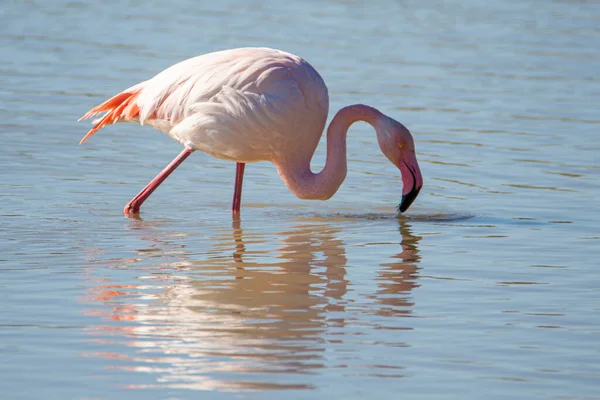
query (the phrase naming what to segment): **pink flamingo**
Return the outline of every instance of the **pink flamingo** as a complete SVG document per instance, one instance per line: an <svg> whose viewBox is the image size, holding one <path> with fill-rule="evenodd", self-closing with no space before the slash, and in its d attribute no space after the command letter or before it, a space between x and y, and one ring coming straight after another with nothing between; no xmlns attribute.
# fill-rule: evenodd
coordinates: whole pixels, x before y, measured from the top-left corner
<svg viewBox="0 0 600 400"><path fill-rule="evenodd" d="M270 161L276 166L280 176L287 186L298 198L326 200L333 196L344 181L347 172L346 137L349 126L356 121L365 121L375 128L381 151L400 170L403 182L402 199L398 207L400 212L406 211L418 195L423 183L411 132L400 123L369 106L357 104L341 109L332 120L327 131L327 155L325 168L316 174L311 171L310 163L326 123L329 105L328 90L322 78L310 64L298 56L281 51L265 48L241 48L210 53L186 60L170 67L149 80L134 85L87 112L80 120L89 118L102 112L108 113L93 122L95 126L81 139L81 144L103 127L118 122L135 122L152 126L181 143L185 149L135 197L123 208L126 215L139 213L140 206L163 181L188 157L197 149L218 158L237 162L232 210L233 214L240 213L243 175L246 162Z"/></svg>

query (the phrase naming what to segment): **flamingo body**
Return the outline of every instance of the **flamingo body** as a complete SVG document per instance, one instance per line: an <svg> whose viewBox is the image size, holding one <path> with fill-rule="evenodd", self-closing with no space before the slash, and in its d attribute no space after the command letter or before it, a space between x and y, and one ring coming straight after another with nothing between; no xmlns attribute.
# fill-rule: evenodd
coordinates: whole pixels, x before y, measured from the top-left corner
<svg viewBox="0 0 600 400"><path fill-rule="evenodd" d="M94 121L94 126L81 141L82 143L104 126L118 122L134 122L154 127L181 143L186 149L126 207L125 213L138 212L141 204L172 171L195 150L200 150L215 157L238 162L233 211L239 212L244 163L270 161L276 165L283 180L299 198L324 199L331 197L344 180L346 173L346 131L353 122L362 119L375 127L382 152L402 171L405 190L408 181L418 194L422 180L416 159L406 149L414 153L413 138L404 126L370 107L359 105L347 107L338 113L329 127L327 164L321 173L315 174L310 171L310 162L325 126L329 107L328 90L322 78L310 64L296 55L268 48L241 48L206 54L183 61L168 68L154 77L127 89L89 111L82 119L106 112L104 116ZM411 167L407 173L400 164L409 158Z"/></svg>
<svg viewBox="0 0 600 400"><path fill-rule="evenodd" d="M151 126L170 136L186 147L205 152L218 158L239 162L274 161L278 156L289 155L292 148L296 154L313 154L325 125L328 112L328 90L320 75L305 61L299 57L285 52L266 48L241 48L206 54L183 61L168 68L151 79L127 89L123 93L130 93L140 111L134 115L120 114L117 121L129 121Z"/></svg>

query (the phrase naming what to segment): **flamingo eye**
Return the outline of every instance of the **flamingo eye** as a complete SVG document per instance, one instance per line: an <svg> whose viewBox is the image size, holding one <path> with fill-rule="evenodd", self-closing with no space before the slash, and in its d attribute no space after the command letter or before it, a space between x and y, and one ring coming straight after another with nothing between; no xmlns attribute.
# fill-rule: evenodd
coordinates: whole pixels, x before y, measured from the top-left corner
<svg viewBox="0 0 600 400"><path fill-rule="evenodd" d="M402 150L404 149L405 145L404 143L399 143L401 144L397 144L397 147ZM415 152L415 151L414 147L410 148L409 146L408 151Z"/></svg>

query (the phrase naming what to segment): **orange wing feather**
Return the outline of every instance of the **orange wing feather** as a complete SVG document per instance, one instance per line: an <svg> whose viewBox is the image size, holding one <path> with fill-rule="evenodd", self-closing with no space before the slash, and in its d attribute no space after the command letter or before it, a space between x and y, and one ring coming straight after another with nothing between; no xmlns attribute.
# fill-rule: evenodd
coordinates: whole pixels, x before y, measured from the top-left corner
<svg viewBox="0 0 600 400"><path fill-rule="evenodd" d="M122 120L130 120L139 115L139 107L136 102L141 90L141 88L132 92L122 92L114 96L108 100L93 108L78 120L80 121L86 119L103 112L108 111L103 117L98 120L90 131L84 136L80 142L82 144L99 130L108 125L113 124Z"/></svg>

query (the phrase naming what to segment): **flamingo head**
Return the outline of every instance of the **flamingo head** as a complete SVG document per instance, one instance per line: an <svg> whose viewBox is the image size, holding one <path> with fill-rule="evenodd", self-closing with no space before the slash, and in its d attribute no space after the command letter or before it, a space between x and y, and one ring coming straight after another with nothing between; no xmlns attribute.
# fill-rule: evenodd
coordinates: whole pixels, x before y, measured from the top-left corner
<svg viewBox="0 0 600 400"><path fill-rule="evenodd" d="M377 131L378 140L381 150L388 159L400 170L403 182L402 199L397 209L401 212L405 212L417 197L423 185L423 180L415 152L415 146L413 138L409 130L399 122L391 118L384 116L380 121Z"/></svg>

